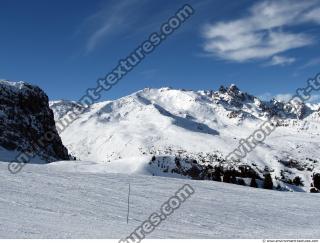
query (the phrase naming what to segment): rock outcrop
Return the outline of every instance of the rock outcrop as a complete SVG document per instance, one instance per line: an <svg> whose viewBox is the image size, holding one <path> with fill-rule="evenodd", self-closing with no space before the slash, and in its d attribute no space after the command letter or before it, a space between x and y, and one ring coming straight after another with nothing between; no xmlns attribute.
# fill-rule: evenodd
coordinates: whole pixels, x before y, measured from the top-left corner
<svg viewBox="0 0 320 243"><path fill-rule="evenodd" d="M53 112L49 107L48 98L46 94L38 87L22 82L18 82L0 81L0 146L9 151L26 152L38 155L36 156L47 162L58 160L69 160L68 150L64 146L56 130Z"/></svg>

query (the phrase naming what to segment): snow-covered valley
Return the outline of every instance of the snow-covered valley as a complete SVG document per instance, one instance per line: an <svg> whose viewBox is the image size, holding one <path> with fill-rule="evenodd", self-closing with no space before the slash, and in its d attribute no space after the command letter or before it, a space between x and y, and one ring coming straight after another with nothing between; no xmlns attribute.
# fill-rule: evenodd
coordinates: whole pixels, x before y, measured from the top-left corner
<svg viewBox="0 0 320 243"><path fill-rule="evenodd" d="M318 194L293 193L259 189L209 181L200 181L136 175L116 174L100 172L89 172L92 168L92 164L78 161L65 161L43 165L29 164L20 173L13 175L7 171L7 162L0 162L0 234L0 238L110 238L119 239L128 235L154 212L158 212L162 203L169 199L183 184L188 183L195 189L195 193L178 209L147 238L320 238L319 227L320 223L319 202ZM129 224L126 224L128 187L130 182L131 188Z"/></svg>

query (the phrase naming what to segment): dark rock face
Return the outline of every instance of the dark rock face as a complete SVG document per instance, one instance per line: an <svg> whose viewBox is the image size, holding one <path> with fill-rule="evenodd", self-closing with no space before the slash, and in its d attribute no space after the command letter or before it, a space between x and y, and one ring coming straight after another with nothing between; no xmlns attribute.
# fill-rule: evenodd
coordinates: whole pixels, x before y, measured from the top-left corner
<svg viewBox="0 0 320 243"><path fill-rule="evenodd" d="M45 161L49 162L57 160L70 160L67 149L63 145L61 139L58 134L55 125L53 113L49 107L47 95L39 88L23 82L16 82L0 81L0 146L8 150L16 150L20 152L26 152L36 154Z"/></svg>

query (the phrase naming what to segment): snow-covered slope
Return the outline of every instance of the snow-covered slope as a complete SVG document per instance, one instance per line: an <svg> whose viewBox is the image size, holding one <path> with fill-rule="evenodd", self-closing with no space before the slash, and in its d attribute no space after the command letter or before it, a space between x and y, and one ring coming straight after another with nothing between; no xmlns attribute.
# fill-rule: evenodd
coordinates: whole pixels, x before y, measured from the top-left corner
<svg viewBox="0 0 320 243"><path fill-rule="evenodd" d="M67 161L41 165L29 164L18 174L13 176L6 169L8 164L0 161L0 238L123 238L127 236L154 212L159 212L160 206L170 198L180 188L186 183L190 183L196 192L186 201L153 232L148 238L284 238L308 238L320 238L320 231L319 194L306 194L271 191L209 181L198 181L146 176L84 172L86 168L91 171L93 165L75 161ZM128 188L130 182L131 189L129 224L126 224ZM82 173L77 170L77 166L81 167ZM76 166L72 170L71 165Z"/></svg>
<svg viewBox="0 0 320 243"><path fill-rule="evenodd" d="M189 91L166 88L158 89L146 89L114 101L107 101L95 104L60 134L64 143L72 154L81 160L97 161L105 164L106 168L113 172L140 173L176 177L191 177L195 179L210 178L210 174L214 173L214 167L224 167L229 164L224 158L238 146L241 138L246 138L266 120L273 115L284 112L286 119L277 128L275 132L262 143L239 164L234 168L239 171L237 177L244 177L246 184L251 183L246 178L254 176L262 179L265 172L271 173L274 180L274 185L290 190L309 190L312 174L319 172L320 154L319 138L320 130L320 116L319 105L313 105L299 104L299 110L290 113L286 111L285 104L275 100L264 102L253 96L239 90L234 84L227 88L221 87L219 91ZM74 102L57 101L50 103L57 120L64 119L63 113L77 104ZM297 187L289 184L297 176L301 177L305 186ZM249 166L249 173L241 171L239 167L244 165Z"/></svg>

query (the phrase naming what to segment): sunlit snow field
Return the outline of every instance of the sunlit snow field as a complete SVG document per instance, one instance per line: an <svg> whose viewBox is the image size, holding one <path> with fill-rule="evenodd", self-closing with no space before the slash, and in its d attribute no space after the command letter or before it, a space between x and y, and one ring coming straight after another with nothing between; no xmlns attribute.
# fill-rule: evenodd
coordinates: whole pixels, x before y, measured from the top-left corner
<svg viewBox="0 0 320 243"><path fill-rule="evenodd" d="M0 162L0 238L122 238L127 236L155 211L159 211L160 206L182 186L187 182L194 187L195 193L176 211L153 232L148 238L320 238L320 224L319 195L315 194L292 192L279 192L209 181L198 181L139 175L114 174L99 170L89 172L85 170L86 166L92 168L92 164L78 161L73 163L78 163L82 172L67 165L71 161L43 165L29 164L19 173L15 175L10 174L7 169L8 162ZM131 198L129 224L126 224L128 187L131 183Z"/></svg>

